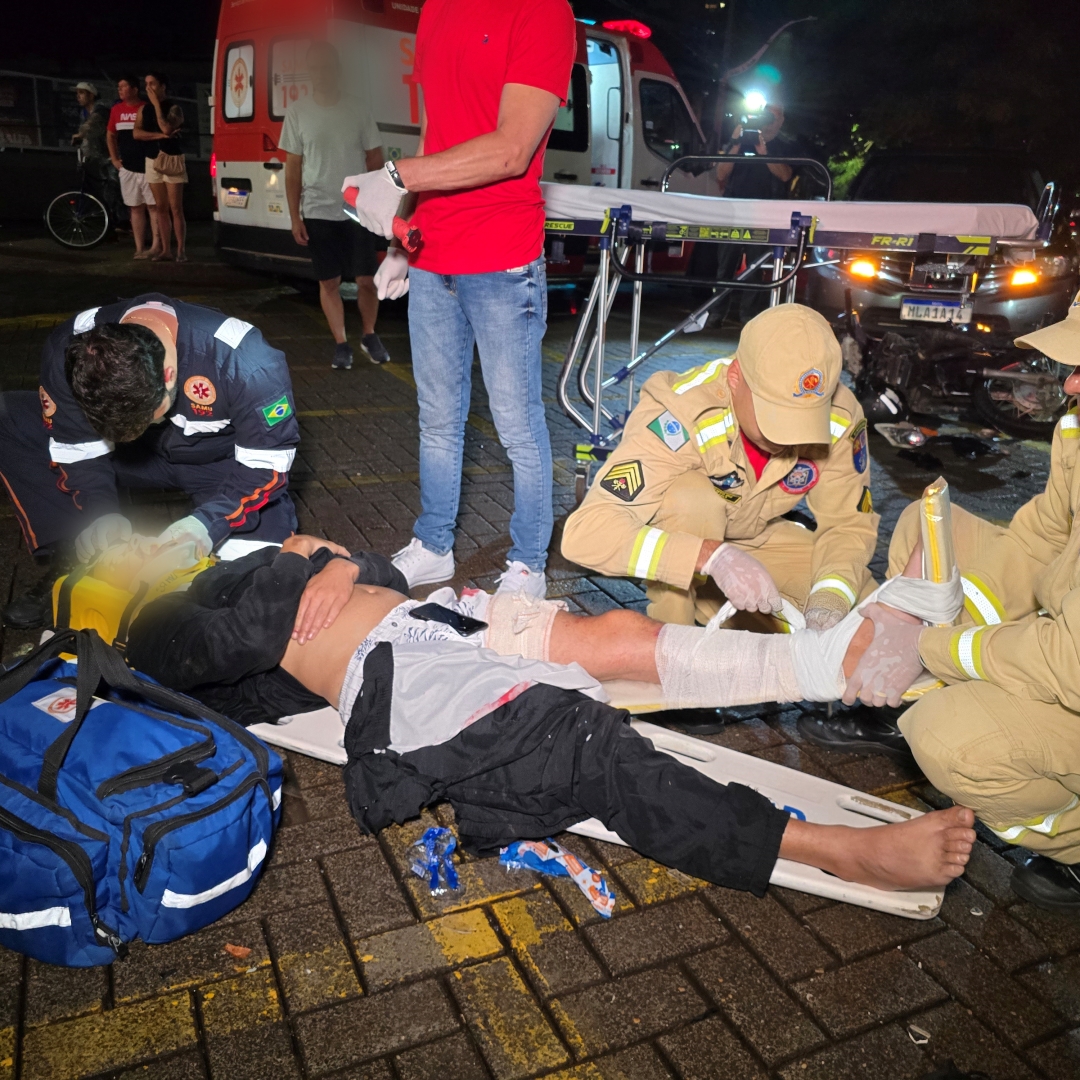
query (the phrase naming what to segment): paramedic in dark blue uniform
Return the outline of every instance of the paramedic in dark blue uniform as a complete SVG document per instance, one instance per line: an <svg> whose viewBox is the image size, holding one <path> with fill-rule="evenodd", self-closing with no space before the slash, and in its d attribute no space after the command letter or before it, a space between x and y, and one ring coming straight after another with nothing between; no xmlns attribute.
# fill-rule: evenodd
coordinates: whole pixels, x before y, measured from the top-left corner
<svg viewBox="0 0 1080 1080"><path fill-rule="evenodd" d="M296 529L296 516L286 485L300 435L285 354L271 347L254 325L207 308L150 294L83 312L56 329L45 343L39 391L0 394L0 478L13 504L29 550L58 562L73 549L82 561L132 530L119 508L117 487L180 489L194 498L194 513L170 525L161 540L191 540L204 555L231 537L281 542ZM35 626L47 620L48 588L39 588L4 609L8 625Z"/></svg>

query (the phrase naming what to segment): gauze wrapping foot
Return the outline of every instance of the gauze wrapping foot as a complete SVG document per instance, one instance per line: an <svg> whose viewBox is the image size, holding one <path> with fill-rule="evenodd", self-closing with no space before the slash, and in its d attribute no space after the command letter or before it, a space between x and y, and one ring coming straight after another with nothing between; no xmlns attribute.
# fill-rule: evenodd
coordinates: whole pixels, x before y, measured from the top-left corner
<svg viewBox="0 0 1080 1080"><path fill-rule="evenodd" d="M663 627L657 639L656 662L666 701L673 707L722 707L766 702L807 701L829 702L841 698L847 686L841 665L850 643L864 619L857 608L836 626L824 632L801 629L789 634L764 635L741 631L704 629L668 624ZM877 600L931 622L953 620L962 606L963 595L958 574L947 585L899 576L880 587L860 607Z"/></svg>

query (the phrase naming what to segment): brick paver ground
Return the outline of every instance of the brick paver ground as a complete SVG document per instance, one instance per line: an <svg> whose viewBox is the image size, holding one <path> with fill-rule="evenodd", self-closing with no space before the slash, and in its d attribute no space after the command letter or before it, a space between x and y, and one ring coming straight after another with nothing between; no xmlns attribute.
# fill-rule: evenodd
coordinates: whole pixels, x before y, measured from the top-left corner
<svg viewBox="0 0 1080 1080"><path fill-rule="evenodd" d="M994 1077L1069 1080L1080 1074L1080 920L1043 913L1012 895L1007 880L1017 852L984 833L964 879L950 888L939 919L913 922L776 888L761 900L687 878L620 848L568 836L559 839L606 873L618 896L616 917L603 922L570 884L502 870L495 860L462 860L461 891L434 898L408 869L410 843L431 823L453 824L447 806L374 837L362 836L348 817L337 768L289 754L283 824L261 881L249 901L208 930L166 946L135 945L127 959L106 969L64 971L0 950L0 1080L65 1080L69 1078L261 1080L327 1076L347 1080L506 1080L539 1076L571 1080L918 1078L948 1058ZM253 321L289 355L304 439L292 478L302 528L353 546L392 552L407 539L417 505L417 421L403 314L388 310L381 328L395 363L381 370L360 362L350 374L328 370L328 341L316 302L265 280L222 269L197 234L192 265L141 269L169 294L198 298ZM33 387L40 343L57 316L137 290L139 281L117 250L72 257L37 242L0 245L0 387ZM796 708L762 708L709 740L922 807L941 800L919 775L885 760L824 752L799 740ZM456 584L491 585L504 557L512 496L508 466L478 387L468 431ZM970 462L946 453L942 464L960 502L985 516L1005 520L1046 478L1047 447L1009 442L1005 454ZM551 591L587 613L644 603L637 585L591 574L553 558ZM931 476L902 461L875 436L874 494L888 525ZM0 507L0 598L5 599L34 577L7 504ZM558 516L572 506L572 425L551 405ZM545 383L552 398L557 363L574 322L566 293L556 292L545 356ZM722 336L706 331L660 354L667 365L686 367L722 348ZM650 299L650 328L659 333L685 301L664 294ZM141 504L141 512L158 521L185 513L184 500L168 497ZM25 649L32 637L8 632L1 643L6 661Z"/></svg>

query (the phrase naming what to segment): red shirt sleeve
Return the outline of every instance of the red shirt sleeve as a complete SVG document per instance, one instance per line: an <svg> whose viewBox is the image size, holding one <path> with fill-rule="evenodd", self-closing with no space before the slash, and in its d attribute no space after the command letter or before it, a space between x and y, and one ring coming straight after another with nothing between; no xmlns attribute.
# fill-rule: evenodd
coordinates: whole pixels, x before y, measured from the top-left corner
<svg viewBox="0 0 1080 1080"><path fill-rule="evenodd" d="M115 132L118 130L117 126L119 105L114 104L111 108L107 125L107 130Z"/></svg>
<svg viewBox="0 0 1080 1080"><path fill-rule="evenodd" d="M522 84L546 90L558 96L564 105L576 53L576 27L572 10L566 0L537 0L525 7L512 35L504 82Z"/></svg>

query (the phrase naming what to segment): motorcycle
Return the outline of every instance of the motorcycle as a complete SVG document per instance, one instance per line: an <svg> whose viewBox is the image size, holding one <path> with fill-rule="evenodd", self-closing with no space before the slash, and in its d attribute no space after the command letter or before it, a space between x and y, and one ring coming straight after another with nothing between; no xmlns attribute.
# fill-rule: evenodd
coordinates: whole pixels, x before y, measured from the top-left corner
<svg viewBox="0 0 1080 1080"><path fill-rule="evenodd" d="M949 330L929 328L907 335L889 331L877 340L868 339L857 326L841 342L846 368L854 378L856 394L870 423L907 421L909 415L972 410L982 422L1015 437L1050 440L1056 423L1070 406L1061 384L1073 368L1055 362L1037 351L1017 348L1006 338L973 339Z"/></svg>

